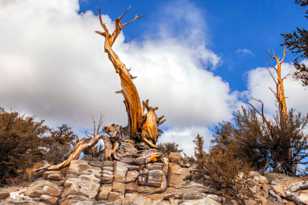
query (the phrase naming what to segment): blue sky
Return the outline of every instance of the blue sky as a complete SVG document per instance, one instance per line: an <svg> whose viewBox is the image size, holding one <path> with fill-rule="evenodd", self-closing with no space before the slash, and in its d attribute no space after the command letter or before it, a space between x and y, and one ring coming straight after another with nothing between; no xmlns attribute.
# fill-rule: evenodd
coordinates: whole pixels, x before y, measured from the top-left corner
<svg viewBox="0 0 308 205"><path fill-rule="evenodd" d="M112 21L129 6L133 7L129 15L140 14L144 16L141 20L127 27L117 40L114 48L124 63L132 69L132 74L138 77L135 82L142 99L150 99L151 105L159 107L159 115L165 115L167 120L163 128L168 128L160 138L162 141L176 142L188 153L193 153L193 140L197 133L205 136L207 148L210 144L212 127L223 121L231 120L233 112L243 105L243 99L251 101L251 97L263 100L268 115L276 112L275 101L272 94L268 88L274 86L268 72L272 63L268 50L274 50L281 55L281 33L291 31L304 24L304 11L291 0L220 1L218 0L204 1L174 0L170 1L154 0L60 0L44 1L40 0L10 1L0 1L0 23L2 30L0 37L0 106L45 120L49 126L55 127L65 123L77 130L92 127L92 120L102 113L104 125L111 123L127 124L126 114L122 96L113 92L120 89L120 83L112 65L103 50L103 39L93 31L100 28L97 15L98 8L102 10L104 20L108 27L112 28ZM307 114L307 104L308 90L292 78L288 78L285 83L288 107ZM295 71L288 58L283 67L283 75Z"/></svg>
<svg viewBox="0 0 308 205"><path fill-rule="evenodd" d="M195 0L189 2L196 6L201 12L206 23L207 37L208 47L221 57L222 62L213 72L227 81L233 90L242 90L246 89L247 71L258 66L271 66L272 62L269 54L274 51L278 53L282 51L281 43L282 43L281 33L292 31L298 26L302 26L306 23L305 21L303 9L297 5L291 0L259 0L255 1L239 0L235 1L223 0ZM80 12L91 10L96 13L99 8L105 13L115 19L127 6L132 5L131 14L137 13L145 16L140 22L136 23L125 30L125 36L128 41L132 40L137 41L144 38L144 33L148 26L154 24L164 6L168 4L183 2L174 0L169 1L161 0L149 0L145 1L137 0L80 0ZM190 10L183 7L188 16L190 14ZM181 25L177 25L178 32L181 32Z"/></svg>

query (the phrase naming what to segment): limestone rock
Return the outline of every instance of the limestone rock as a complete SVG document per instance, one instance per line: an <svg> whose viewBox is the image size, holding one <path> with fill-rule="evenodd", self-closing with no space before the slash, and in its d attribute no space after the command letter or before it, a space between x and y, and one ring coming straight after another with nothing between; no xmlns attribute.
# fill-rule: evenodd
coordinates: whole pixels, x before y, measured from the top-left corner
<svg viewBox="0 0 308 205"><path fill-rule="evenodd" d="M108 200L111 201L115 201L121 199L123 199L124 195L123 197L123 194L116 192L110 192L108 196Z"/></svg>
<svg viewBox="0 0 308 205"><path fill-rule="evenodd" d="M179 165L175 163L169 163L168 183L168 185L171 187L179 188L182 187L185 183L185 178L190 174L190 170L188 168L184 168Z"/></svg>
<svg viewBox="0 0 308 205"><path fill-rule="evenodd" d="M164 166L164 164L159 162L155 162L157 163L150 163L146 165L146 168L150 170L162 170Z"/></svg>
<svg viewBox="0 0 308 205"><path fill-rule="evenodd" d="M292 183L287 187L285 192L287 197L287 198L292 200L298 204L308 204L308 178L306 182L306 180L297 182L296 183Z"/></svg>
<svg viewBox="0 0 308 205"><path fill-rule="evenodd" d="M65 181L64 186L65 187L63 195L64 197L70 195L83 195L91 199L94 199L98 192L100 184L100 180L95 177L91 175L81 175L77 178L69 178Z"/></svg>
<svg viewBox="0 0 308 205"><path fill-rule="evenodd" d="M116 154L117 158L120 160L125 157L129 157L138 155L138 150L135 146L135 142L133 140L129 139L126 139L121 142Z"/></svg>
<svg viewBox="0 0 308 205"><path fill-rule="evenodd" d="M97 197L98 200L106 200L108 199L108 195L112 190L112 186L109 184L105 184L107 185L102 185L100 188L100 189L99 193Z"/></svg>
<svg viewBox="0 0 308 205"><path fill-rule="evenodd" d="M125 193L125 183L114 181L112 185L112 191L113 191L123 194Z"/></svg>
<svg viewBox="0 0 308 205"><path fill-rule="evenodd" d="M130 182L132 183L127 183L125 189L126 187L126 193L134 192L138 192L138 185L134 182Z"/></svg>
<svg viewBox="0 0 308 205"><path fill-rule="evenodd" d="M46 171L45 173L44 171L43 177L44 179L49 180L60 181L64 180L64 177L62 173L60 172L62 171Z"/></svg>
<svg viewBox="0 0 308 205"><path fill-rule="evenodd" d="M90 199L87 197L83 195L69 195L67 196L62 198L59 203L61 205L69 205L73 204L73 205L77 204L81 204L85 203L86 204L90 202L94 203L94 199Z"/></svg>
<svg viewBox="0 0 308 205"><path fill-rule="evenodd" d="M164 175L163 171L159 170L149 170L148 175L146 186L147 184L147 186L160 187L163 180Z"/></svg>
<svg viewBox="0 0 308 205"><path fill-rule="evenodd" d="M118 141L120 147L118 151L118 155L114 157L113 161L94 161L76 160L72 161L69 167L61 171L46 171L42 178L28 185L27 183L23 184L25 187L16 187L13 189L4 188L0 189L0 205L14 205L18 204L27 205L52 205L56 204L63 205L220 205L224 203L235 205L240 204L233 200L228 200L216 195L213 187L185 180L189 176L194 167L187 164L180 153L170 153L168 157L161 157L156 149L151 149L145 145L137 144L128 137L124 137L122 140ZM288 177L284 175L278 175L264 176L257 172L249 172L248 176L243 174L241 179L245 180L245 186L253 192L253 197L245 199L246 205L285 205L308 204L308 178L292 177Z"/></svg>
<svg viewBox="0 0 308 205"><path fill-rule="evenodd" d="M183 160L181 153L177 152L171 152L168 156L170 162L177 163L178 163Z"/></svg>
<svg viewBox="0 0 308 205"><path fill-rule="evenodd" d="M10 193L7 191L0 191L0 200L3 199L4 199L10 196Z"/></svg>
<svg viewBox="0 0 308 205"><path fill-rule="evenodd" d="M167 201L163 201L160 199L152 199L148 197L141 194L135 193L130 193L132 194L127 194L123 204L126 205L170 205Z"/></svg>
<svg viewBox="0 0 308 205"><path fill-rule="evenodd" d="M103 162L102 173L102 183L106 183L111 184L113 180L114 171L113 162L111 161L105 161Z"/></svg>
<svg viewBox="0 0 308 205"><path fill-rule="evenodd" d="M11 192L9 197L8 202L16 203L17 204L34 204L35 202L31 197L24 195L23 191L25 190L19 190L21 191Z"/></svg>
<svg viewBox="0 0 308 205"><path fill-rule="evenodd" d="M264 176L263 176L258 172L254 171L250 171L249 174L249 176L253 179L255 183L264 184L265 184L269 183L267 178Z"/></svg>
<svg viewBox="0 0 308 205"><path fill-rule="evenodd" d="M71 199L66 199L68 200L64 200L61 204L60 202L60 205L94 205L94 201L90 200L85 200L83 201Z"/></svg>
<svg viewBox="0 0 308 205"><path fill-rule="evenodd" d="M163 181L163 179L165 175L163 171L159 170L149 170L145 169L141 171L138 177L138 184L144 186L156 187L160 187Z"/></svg>
<svg viewBox="0 0 308 205"><path fill-rule="evenodd" d="M197 200L186 200L182 203L180 204L183 205L220 205L222 204L208 197L205 198Z"/></svg>
<svg viewBox="0 0 308 205"><path fill-rule="evenodd" d="M98 178L100 178L101 174L101 169L98 167L96 167L89 165L87 161L83 160L73 160L70 164L70 165L68 169L68 174L77 176L80 175L92 175Z"/></svg>
<svg viewBox="0 0 308 205"><path fill-rule="evenodd" d="M58 197L56 197L48 195L41 195L40 198L40 200L52 205L56 205L58 200Z"/></svg>
<svg viewBox="0 0 308 205"><path fill-rule="evenodd" d="M126 183L137 181L135 180L138 178L139 174L139 172L135 170L131 170L133 171L128 171L126 175Z"/></svg>
<svg viewBox="0 0 308 205"><path fill-rule="evenodd" d="M56 197L60 195L61 191L61 188L57 185L49 181L45 180L38 180L30 185L25 193L26 196L35 197L39 197L42 195L47 195Z"/></svg>
<svg viewBox="0 0 308 205"><path fill-rule="evenodd" d="M128 165L125 163L118 161L116 161L114 169L114 180L118 182L125 182L126 174L128 170Z"/></svg>

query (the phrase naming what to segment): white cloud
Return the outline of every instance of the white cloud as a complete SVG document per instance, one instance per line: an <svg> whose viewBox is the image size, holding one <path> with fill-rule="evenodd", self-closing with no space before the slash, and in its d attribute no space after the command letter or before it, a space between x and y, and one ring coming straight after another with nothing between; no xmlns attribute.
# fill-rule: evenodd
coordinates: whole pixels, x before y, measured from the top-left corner
<svg viewBox="0 0 308 205"><path fill-rule="evenodd" d="M183 150L186 154L193 156L195 146L193 142L198 133L199 134L204 138L204 149L208 151L211 143L212 137L211 138L212 134L206 127L202 127L192 126L191 127L179 128L175 128L165 131L161 137L160 136L159 142L163 143L166 142L173 142L177 144L179 144L179 148Z"/></svg>
<svg viewBox="0 0 308 205"><path fill-rule="evenodd" d="M148 31L147 35L157 37L157 36L164 39L168 39L168 42L175 38L177 43L191 49L191 54L196 56L194 58L201 60L206 63L207 67L214 68L218 65L220 61L220 57L218 56L212 51L207 48L207 46L209 43L209 36L206 25L205 20L206 15L204 10L198 9L194 4L187 0L182 0L178 1L174 1L167 3L162 7L160 12L155 15L153 24L151 24L150 33ZM189 14L186 12L189 11ZM212 64L211 66L209 62Z"/></svg>
<svg viewBox="0 0 308 205"><path fill-rule="evenodd" d="M270 69L274 74L273 68L265 67L260 67L250 71L248 74L248 92L250 96L263 101L264 102L265 110L268 114L274 114L277 109L275 98L273 94L269 88L275 90L275 84L270 76L269 71ZM285 81L285 90L287 99L287 103L288 109L294 108L297 112L308 113L308 91L307 87L303 87L299 81L292 78L292 73L294 73L295 69L293 65L288 63L284 63L282 67L282 76L287 76L285 75L290 74L288 78Z"/></svg>
<svg viewBox="0 0 308 205"><path fill-rule="evenodd" d="M114 122L125 124L126 120L125 110L121 96L114 93L120 86L119 81L110 62L103 51L103 39L94 34L94 30L99 28L98 18L89 12L78 16L78 0L64 0L43 1L39 0L5 1L1 0L0 21L1 32L0 41L0 105L9 108L34 115L42 119L46 119L49 124L56 125L64 122L77 128L89 126L92 118L102 112L105 123ZM158 20L158 36L149 36L138 42L125 42L123 33L115 44L115 49L128 67L132 67L132 73L138 76L136 83L143 99L149 98L152 105L159 106L161 114L166 115L167 121L166 126L171 127L164 136L178 135L172 139L182 138L184 145L191 144L196 132L207 133L206 128L199 128L230 118L233 108L237 105L236 96L230 93L229 85L210 71L203 69L204 66L212 67L218 64L220 59L214 52L207 48L206 30L203 16L189 1L182 1L178 5L166 7L161 16L165 13L169 18ZM181 6L188 6L193 12L189 15L182 12ZM103 17L110 27L112 22L108 16ZM181 26L181 22L185 22L185 27L178 31L175 26ZM192 153L192 146L184 150Z"/></svg>
<svg viewBox="0 0 308 205"><path fill-rule="evenodd" d="M239 48L237 49L236 49L235 53L242 56L248 55L246 56L254 56L255 54L250 49L246 48Z"/></svg>

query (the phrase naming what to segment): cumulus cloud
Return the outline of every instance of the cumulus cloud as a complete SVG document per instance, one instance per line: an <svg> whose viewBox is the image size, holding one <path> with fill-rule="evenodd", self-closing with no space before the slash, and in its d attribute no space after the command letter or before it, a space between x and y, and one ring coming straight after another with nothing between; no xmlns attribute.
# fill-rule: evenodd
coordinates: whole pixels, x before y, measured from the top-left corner
<svg viewBox="0 0 308 205"><path fill-rule="evenodd" d="M0 38L0 106L36 116L43 119L53 126L62 123L67 123L77 129L89 126L93 117L102 112L105 123L113 122L126 124L126 115L122 97L113 92L120 89L120 84L112 66L103 51L103 39L94 34L94 30L99 28L97 17L90 12L78 14L78 0L65 1L61 0L46 1L36 0L25 0L23 1L1 1L0 20L0 25L2 32ZM149 98L151 104L160 108L159 113L166 115L168 129L162 137L166 141L178 139L177 142L185 145L184 149L188 152L192 153L192 146L186 149L187 144L192 145L192 141L197 132L208 134L207 129L200 126L208 126L219 121L228 119L237 103L236 96L231 93L227 83L203 67L215 67L219 62L219 57L207 47L205 23L200 13L188 0L185 5L179 4L172 8L167 6L163 12L168 13L168 20L158 22L160 35L146 38L138 42L126 42L122 33L115 45L115 49L126 64L131 67L133 74L139 76L135 81L143 99ZM174 26L178 25L180 21L187 22L182 34L174 33ZM193 10L192 15L187 15L181 11L180 6L190 6ZM113 27L111 20L107 15L103 17L109 27ZM170 20L172 24L166 26Z"/></svg>
<svg viewBox="0 0 308 205"><path fill-rule="evenodd" d="M203 137L205 141L204 145L204 149L208 151L210 147L212 138L212 134L206 127L198 126L191 126L189 127L175 128L167 130L164 133L159 139L159 142L162 143L169 142L173 142L179 145L179 148L183 150L183 152L187 154L188 155L193 156L194 152L195 144L194 146L193 140L197 134L199 134Z"/></svg>
<svg viewBox="0 0 308 205"><path fill-rule="evenodd" d="M273 94L269 88L275 90L275 84L270 76L269 71L274 72L274 68L268 67L259 67L252 70L248 73L248 94L252 97L262 100L264 102L265 110L268 114L274 114L277 109L277 105ZM287 100L288 109L292 108L299 112L308 113L307 105L308 106L307 100L308 98L308 91L307 87L303 87L299 81L292 78L292 74L296 71L293 65L285 62L282 66L282 76L289 75L285 81L285 89Z"/></svg>

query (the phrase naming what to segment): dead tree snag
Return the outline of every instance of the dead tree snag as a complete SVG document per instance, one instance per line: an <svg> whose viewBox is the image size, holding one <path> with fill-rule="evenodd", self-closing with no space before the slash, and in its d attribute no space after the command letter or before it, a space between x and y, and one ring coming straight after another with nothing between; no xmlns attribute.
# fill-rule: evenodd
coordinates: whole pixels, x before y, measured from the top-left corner
<svg viewBox="0 0 308 205"><path fill-rule="evenodd" d="M273 77L273 75L271 75L275 84L276 88L275 92L273 92L276 98L278 105L280 121L282 123L286 121L288 117L288 113L286 101L285 91L284 84L284 80L285 80L287 76L283 77L282 76L281 71L282 73L282 65L284 62L286 56L286 52L285 48L283 52L283 56L281 59L276 55L273 56L274 60L275 60L276 66L274 67L276 75L276 78Z"/></svg>
<svg viewBox="0 0 308 205"><path fill-rule="evenodd" d="M101 15L99 15L99 20L103 31L97 31L95 32L101 35L105 38L104 46L104 50L107 54L109 59L112 63L114 67L117 74L119 75L121 83L121 91L116 92L122 94L124 98L124 102L126 109L128 117L128 121L130 136L135 139L141 136L141 140L143 141L151 147L156 147L155 143L156 144L159 133L158 129L158 125L163 123L165 121L162 117L158 118L155 111L159 108L154 108L150 107L147 100L142 104L136 87L133 81L134 77L130 74L130 70L126 68L125 64L121 60L112 48L115 41L122 30L129 24L139 19L141 17L137 15L126 23L121 22L122 19L126 14L128 10L126 10L120 17L115 20L115 27L114 32L110 33L106 25L103 21ZM144 113L146 108L147 113Z"/></svg>

